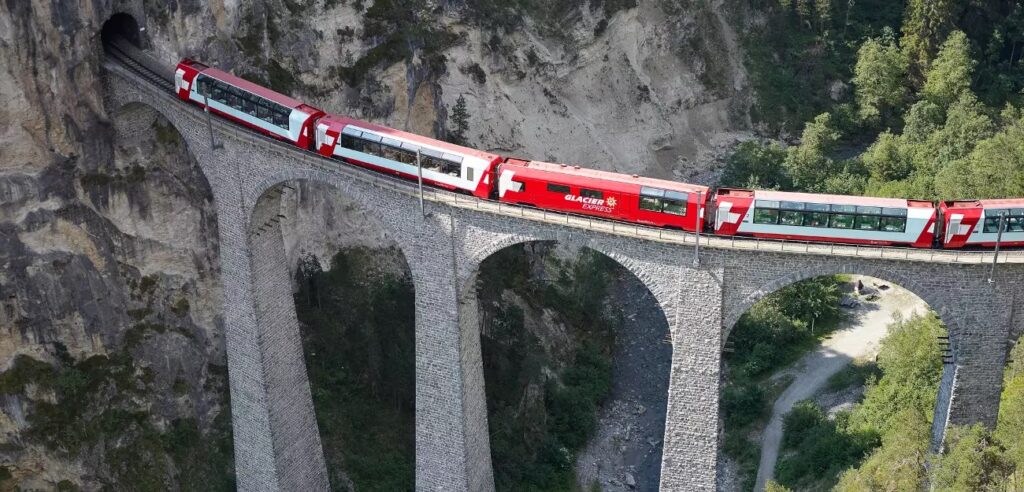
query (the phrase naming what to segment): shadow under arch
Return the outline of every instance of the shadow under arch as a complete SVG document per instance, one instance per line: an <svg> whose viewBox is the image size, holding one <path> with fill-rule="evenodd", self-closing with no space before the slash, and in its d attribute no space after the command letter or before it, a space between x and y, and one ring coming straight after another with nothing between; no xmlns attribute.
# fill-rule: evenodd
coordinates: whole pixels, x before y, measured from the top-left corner
<svg viewBox="0 0 1024 492"><path fill-rule="evenodd" d="M576 308L570 302L547 305L526 302L521 292L512 287L496 298L493 286L495 275L523 275L523 271L504 271L503 265L492 264L510 254L519 255L517 248L528 250L542 263L549 262L551 250L559 248L569 251L570 255L553 263L560 266L551 272L530 276L530 282L546 281L548 299L562 299L553 285L558 281L560 288L588 288L587 254L598 260L593 265L606 270L603 274L609 282L605 291L594 293L597 303L614 306L614 312L623 314L622 323L614 326L613 341L609 346L611 392L596 413L597 422L593 434L577 450L575 461L570 465L572 480L584 480L583 487L620 478L623 471L632 469L641 490L658 488L661 477L663 439L665 434L672 350L668 320L645 277L630 258L588 242L505 236L468 255L474 266L460 292L462 309L479 318L463 325L463 340L480 343L484 368L481 401L487 401L487 407L476 411L487 415L489 442L484 443L490 451L496 485L508 487L511 481L506 462L510 450L499 448L508 445L508 426L501 414L502 396L495 396L494 391L506 393L508 382L496 380L503 373L501 360L509 360L502 351L519 343L526 352L536 349L536 343L529 340L535 330L544 330L543 323L556 323L564 332L552 332L545 345L551 348L546 355L552 359L550 367L575 371L585 345L578 340L570 343L573 322L562 317ZM503 310L514 305L534 319L524 319L525 332L531 333L522 340L500 340ZM545 408L558 410L557 392L541 382ZM576 274L570 279L541 278L566 266ZM620 431L627 425L631 426L632 437L619 450ZM570 355L562 354L564 360L555 360L562 344L571 345ZM524 388L523 398L528 399L532 383ZM658 442L651 453L651 442ZM562 376L553 376L563 384ZM535 361L537 354L526 357ZM574 391L571 384L564 387Z"/></svg>
<svg viewBox="0 0 1024 492"><path fill-rule="evenodd" d="M337 489L353 483L357 488L403 489L415 487L415 290L405 249L395 240L394 231L367 208L361 194L328 180L285 171L268 178L259 186L247 227L257 324L266 366L272 368L267 379L272 401L270 410L273 432L289 434L297 449L277 451L279 463L288 459L290 472L305 475L305 483L333 484ZM299 310L297 294L304 294L297 280L311 278L297 266L308 255L341 262L326 265L318 279L348 279L340 284L324 284L323 300ZM399 350L404 389L399 396L390 391L395 385L370 385L398 401L398 411L372 401L359 375L394 374L389 350ZM382 461L379 445L393 444L392 435L407 439L389 449L403 458L377 468L369 465ZM352 427L354 402L377 411L365 411L357 421L368 428L360 436ZM402 331L405 339L381 338L371 331L383 326ZM398 277L397 299L380 297L389 294L390 276L381 274L384 269ZM390 269L373 262L382 258L394 251ZM375 424L386 418L399 419L385 429ZM336 221L347 212L357 219ZM351 341L369 342L364 346L342 344ZM386 247L382 254L371 251L376 245ZM394 318L402 326L381 324ZM390 312L388 306L398 306L398 312ZM365 365L379 364L364 372ZM321 272L321 261L313 268Z"/></svg>
<svg viewBox="0 0 1024 492"><path fill-rule="evenodd" d="M101 43L107 44L119 38L126 40L138 48L143 48L145 39L139 23L133 15L123 12L118 12L110 16L103 24L100 31Z"/></svg>

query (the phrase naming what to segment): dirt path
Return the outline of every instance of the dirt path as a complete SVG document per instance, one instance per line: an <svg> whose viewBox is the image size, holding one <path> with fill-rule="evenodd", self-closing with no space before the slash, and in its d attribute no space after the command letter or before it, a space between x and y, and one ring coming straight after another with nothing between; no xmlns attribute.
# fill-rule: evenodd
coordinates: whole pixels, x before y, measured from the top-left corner
<svg viewBox="0 0 1024 492"><path fill-rule="evenodd" d="M763 435L761 456L755 490L762 491L767 481L773 478L782 436L782 419L798 401L810 398L824 386L830 377L855 359L873 357L878 351L879 342L886 332L886 327L894 314L899 313L905 317L910 316L914 311L924 312L928 307L912 293L888 283L890 289L878 291L879 298L873 302L864 302L854 310L843 328L837 331L814 351L807 354L791 368L784 371L795 376L794 380L780 396L773 406L772 415ZM881 281L866 277L854 277L854 281L861 278L865 286L872 287Z"/></svg>

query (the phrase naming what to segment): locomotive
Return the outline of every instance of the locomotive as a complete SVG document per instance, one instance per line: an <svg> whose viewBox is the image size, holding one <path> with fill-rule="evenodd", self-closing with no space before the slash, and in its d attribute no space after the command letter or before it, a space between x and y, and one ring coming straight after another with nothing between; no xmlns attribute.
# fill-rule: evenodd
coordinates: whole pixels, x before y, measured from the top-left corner
<svg viewBox="0 0 1024 492"><path fill-rule="evenodd" d="M223 71L186 58L178 64L173 78L179 99L208 108L210 112L265 135L345 163L414 180L422 176L424 184L513 204L694 232L699 231L726 236L745 236L784 240L950 249L967 247L1024 246L1024 199L964 200L935 203L929 201L726 188L714 190L705 186L584 168L577 166L513 158L457 145L326 112Z"/></svg>

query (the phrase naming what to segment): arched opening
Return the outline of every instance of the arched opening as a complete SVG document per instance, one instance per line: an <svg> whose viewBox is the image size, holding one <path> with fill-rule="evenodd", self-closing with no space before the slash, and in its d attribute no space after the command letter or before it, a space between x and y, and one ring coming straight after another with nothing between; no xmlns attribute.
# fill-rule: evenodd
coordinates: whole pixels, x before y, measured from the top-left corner
<svg viewBox="0 0 1024 492"><path fill-rule="evenodd" d="M639 490L656 490L659 485L672 348L666 319L653 295L636 276L613 259L595 250L554 242L531 242L507 246L481 262L476 281L482 358L494 481L497 490L584 490L634 487Z"/></svg>
<svg viewBox="0 0 1024 492"><path fill-rule="evenodd" d="M932 445L932 422L939 407L940 389L952 358L947 329L917 294L885 280L867 276L843 274L781 280L757 291L770 293L751 305L728 332L723 360L720 406L724 430L721 440L720 479L741 490L760 489L771 479L795 490L827 490L840 481L864 480L885 461L912 458L901 454L918 451L927 455ZM888 488L881 483L867 481L869 489Z"/></svg>
<svg viewBox="0 0 1024 492"><path fill-rule="evenodd" d="M410 268L403 252L391 237L386 227L359 204L329 185L308 181L288 181L273 188L264 195L266 215L253 217L253 243L278 242L274 249L277 261L286 266L286 301L293 304L298 322L297 332L330 486L337 490L413 490L415 486L415 295ZM269 318L268 329L279 329Z"/></svg>
<svg viewBox="0 0 1024 492"><path fill-rule="evenodd" d="M134 17L126 13L116 13L109 18L103 25L101 29L101 40L104 45L108 44L119 39L126 40L138 48L143 48L143 40L142 31L139 24Z"/></svg>

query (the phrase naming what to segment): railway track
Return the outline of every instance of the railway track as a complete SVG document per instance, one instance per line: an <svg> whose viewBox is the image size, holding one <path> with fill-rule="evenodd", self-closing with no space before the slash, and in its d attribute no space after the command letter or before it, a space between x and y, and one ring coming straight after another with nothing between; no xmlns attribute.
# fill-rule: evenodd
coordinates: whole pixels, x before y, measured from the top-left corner
<svg viewBox="0 0 1024 492"><path fill-rule="evenodd" d="M951 250L854 245L839 243L792 241L726 236L704 233L699 236L686 232L618 222L594 217L536 209L463 195L445 190L424 188L425 200L443 203L451 206L557 225L648 240L692 246L699 241L701 247L786 253L799 253L834 256L902 260L937 263L987 264L993 261L992 251ZM378 187L387 188L406 195L418 194L416 185L400 178L355 168L340 166L335 162L320 155L250 131L240 125L217 118L214 124L237 139L268 147L268 151L293 157L321 170L343 174ZM103 45L107 55L117 63L169 97L175 97L173 75L163 65L159 65L122 38ZM1005 250L1000 253L999 263L1024 263L1024 250ZM197 113L194 117L201 118L202 109L184 105Z"/></svg>

